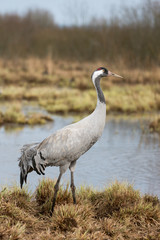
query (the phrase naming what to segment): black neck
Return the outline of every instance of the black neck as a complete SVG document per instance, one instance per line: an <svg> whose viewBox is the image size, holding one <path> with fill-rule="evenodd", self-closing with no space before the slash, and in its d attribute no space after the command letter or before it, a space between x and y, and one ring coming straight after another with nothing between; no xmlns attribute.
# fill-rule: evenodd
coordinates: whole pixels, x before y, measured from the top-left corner
<svg viewBox="0 0 160 240"><path fill-rule="evenodd" d="M96 78L95 81L95 86L97 93L98 100L102 103L106 104L105 98L100 85L100 78Z"/></svg>

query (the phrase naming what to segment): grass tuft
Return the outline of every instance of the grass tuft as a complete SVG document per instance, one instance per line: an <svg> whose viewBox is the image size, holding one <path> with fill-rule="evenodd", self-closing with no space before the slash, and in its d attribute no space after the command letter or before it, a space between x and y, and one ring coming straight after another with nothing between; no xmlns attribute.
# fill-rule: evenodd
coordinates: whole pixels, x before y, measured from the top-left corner
<svg viewBox="0 0 160 240"><path fill-rule="evenodd" d="M41 213L50 214L51 206L52 206L52 202L54 191L54 186L56 182L49 179L47 179L47 182L44 178L39 184L36 191L36 200L41 209ZM69 203L73 202L72 201L71 193L70 192L68 188L69 187L68 184L64 190L61 185L60 188L58 192L57 197L56 204Z"/></svg>
<svg viewBox="0 0 160 240"><path fill-rule="evenodd" d="M14 106L9 108L4 112L0 112L0 125L9 124L16 124L23 125L27 124L30 125L41 124L45 124L45 123L53 121L53 120L49 115L45 115L41 113L29 113L28 115L24 115L21 111L21 109L18 109Z"/></svg>
<svg viewBox="0 0 160 240"><path fill-rule="evenodd" d="M129 209L127 208L132 207L137 203L135 202L139 202L140 196L140 195L139 191L135 191L131 185L124 184L120 184L116 182L116 183L111 186L108 188L107 188L102 192L92 194L91 199L92 203L95 205L96 215L96 216L101 218L106 217L110 217L117 214L118 216L121 212L121 209Z"/></svg>
<svg viewBox="0 0 160 240"><path fill-rule="evenodd" d="M69 187L63 188L61 185L54 212L51 218L49 215L52 200L55 182L49 179L43 179L39 184L33 196L28 193L26 189L21 190L17 187L7 188L3 188L0 194L0 239L4 240L7 239L19 240L24 239L47 239L51 240L72 239L100 239L104 240L107 239L111 240L120 239L131 239L136 240L147 239L155 240L160 239L160 200L155 196L147 195L141 196L139 191L133 189L133 186L126 183L122 183L116 182L109 186L102 191L98 191L88 187L81 187L77 189L77 205L73 204L71 193Z"/></svg>

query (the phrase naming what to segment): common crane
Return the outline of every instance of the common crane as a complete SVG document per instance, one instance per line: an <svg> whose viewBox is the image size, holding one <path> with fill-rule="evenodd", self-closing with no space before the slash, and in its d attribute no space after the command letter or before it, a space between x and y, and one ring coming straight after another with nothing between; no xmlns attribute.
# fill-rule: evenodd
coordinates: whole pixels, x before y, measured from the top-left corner
<svg viewBox="0 0 160 240"><path fill-rule="evenodd" d="M71 182L70 186L72 191L72 195L74 204L76 204L75 188L74 181L74 173L76 162L80 156L90 149L97 141L100 137L103 131L105 125L106 115L106 104L104 95L100 86L100 80L102 77L113 76L122 78L122 77L109 71L105 67L101 67L92 73L91 78L97 93L97 105L94 111L88 116L77 122L64 127L43 140L42 142L38 143L24 145L21 150L21 155L19 159L20 175L20 184L22 189L24 181L27 182L27 174L33 170L37 172L37 174L44 174L45 168L49 166L59 166L60 172L56 183L54 187L54 193L52 206L51 213L53 212L56 200L57 193L59 189L59 184L62 176L66 171L69 167L71 174Z"/></svg>

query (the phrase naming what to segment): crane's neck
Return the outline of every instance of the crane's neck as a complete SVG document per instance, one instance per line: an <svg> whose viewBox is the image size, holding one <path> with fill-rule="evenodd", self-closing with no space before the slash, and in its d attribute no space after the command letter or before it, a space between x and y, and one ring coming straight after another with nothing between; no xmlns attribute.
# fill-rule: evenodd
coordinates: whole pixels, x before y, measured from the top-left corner
<svg viewBox="0 0 160 240"><path fill-rule="evenodd" d="M106 104L105 98L102 90L100 84L100 80L101 78L102 77L98 76L97 77L93 75L92 78L93 83L95 87L97 94L97 106L101 104Z"/></svg>

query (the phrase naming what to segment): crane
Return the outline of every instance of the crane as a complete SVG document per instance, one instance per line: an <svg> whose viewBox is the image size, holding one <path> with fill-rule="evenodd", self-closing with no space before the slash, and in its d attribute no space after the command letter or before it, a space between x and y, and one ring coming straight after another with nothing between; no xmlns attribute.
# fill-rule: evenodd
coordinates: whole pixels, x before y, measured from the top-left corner
<svg viewBox="0 0 160 240"><path fill-rule="evenodd" d="M75 123L68 125L52 134L39 143L27 144L22 147L21 151L21 155L19 159L20 175L20 184L22 189L24 181L27 182L27 177L28 173L34 170L39 175L44 175L45 168L49 166L59 166L59 174L58 178L54 187L54 193L52 205L51 214L53 213L55 205L57 193L59 189L60 180L62 176L66 171L69 167L71 174L71 181L70 185L73 199L73 203L76 204L76 200L74 180L74 172L76 163L80 156L86 152L95 144L102 134L105 125L106 115L106 104L104 95L100 86L100 81L102 77L106 77L111 76L123 78L119 75L113 73L104 68L105 67L100 67L94 71L91 77L92 81L97 93L97 104L95 109L90 115Z"/></svg>

